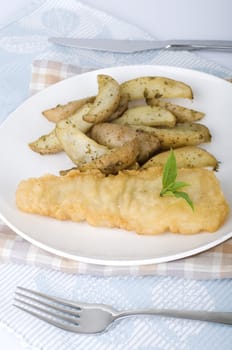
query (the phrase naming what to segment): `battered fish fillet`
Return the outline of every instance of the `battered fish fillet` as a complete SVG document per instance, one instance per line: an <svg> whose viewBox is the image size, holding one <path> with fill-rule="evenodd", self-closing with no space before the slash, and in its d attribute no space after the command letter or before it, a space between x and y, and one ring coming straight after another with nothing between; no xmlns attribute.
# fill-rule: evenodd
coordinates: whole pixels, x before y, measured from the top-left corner
<svg viewBox="0 0 232 350"><path fill-rule="evenodd" d="M26 212L49 216L61 220L86 221L90 224L95 226L116 227L128 230L132 230L140 234L157 234L169 231L174 233L191 234L203 231L215 232L225 220L229 211L229 207L220 188L219 182L212 171L201 169L179 169L177 181L184 181L191 185L185 188L194 204L194 212L184 199L167 196L159 197L162 186L162 168L149 168L141 171L137 170L124 171L116 175L105 176L97 170L89 173L81 173L77 170L71 171L65 176L48 175L38 178L30 179L20 182L16 194L16 202L19 209Z"/></svg>

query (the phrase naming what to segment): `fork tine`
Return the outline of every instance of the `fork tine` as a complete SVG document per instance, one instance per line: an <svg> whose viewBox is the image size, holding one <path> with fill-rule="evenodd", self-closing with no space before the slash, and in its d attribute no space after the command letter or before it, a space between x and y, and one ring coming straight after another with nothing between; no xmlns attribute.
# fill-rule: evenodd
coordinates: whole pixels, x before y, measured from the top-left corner
<svg viewBox="0 0 232 350"><path fill-rule="evenodd" d="M58 319L64 320L64 321L73 323L74 325L78 325L78 323L76 321L75 316L73 317L66 316L61 314L62 313L57 313L53 311L49 310L46 309L33 304L22 300L17 298L15 298L15 301L19 303L24 306L27 306L31 308L39 311L44 313L45 314L55 317Z"/></svg>
<svg viewBox="0 0 232 350"><path fill-rule="evenodd" d="M39 292L35 291L19 286L17 286L17 289L43 298L54 302L57 302L64 305L73 307L80 310L82 306L82 304L80 303L72 302L62 298L52 296Z"/></svg>
<svg viewBox="0 0 232 350"><path fill-rule="evenodd" d="M67 331L78 333L80 332L79 326L77 325L67 324L60 322L54 320L50 318L28 309L23 307L16 304L13 304L14 306L23 311L31 315L52 325Z"/></svg>
<svg viewBox="0 0 232 350"><path fill-rule="evenodd" d="M42 300L37 298L32 297L20 292L17 292L16 290L15 294L19 296L25 298L23 299L29 300L36 303L46 306L52 309L66 313L70 315L72 315L76 317L80 317L79 312L81 311L79 310L75 310L69 309L66 307L59 306ZM15 300L22 302L22 299L20 299L16 297Z"/></svg>

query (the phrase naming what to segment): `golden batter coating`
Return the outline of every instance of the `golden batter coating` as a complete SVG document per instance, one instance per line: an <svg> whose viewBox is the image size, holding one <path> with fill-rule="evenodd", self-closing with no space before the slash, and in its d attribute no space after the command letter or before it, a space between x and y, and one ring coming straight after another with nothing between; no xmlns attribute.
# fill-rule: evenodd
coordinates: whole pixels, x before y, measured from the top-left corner
<svg viewBox="0 0 232 350"><path fill-rule="evenodd" d="M16 201L18 208L25 212L54 217L59 220L86 221L90 224L96 226L115 227L134 231L140 234L157 234L170 231L174 233L191 234L203 231L214 232L224 223L229 211L229 207L220 188L220 184L213 172L205 169L179 169L177 181L183 181L191 184L183 190L188 193L194 204L194 212L184 199L167 196L159 197L162 186L162 168L149 168L142 170L133 170L123 171L116 175L105 176L101 172L96 170L86 173L82 173L75 169L64 176L46 175L42 177L25 180L19 184L16 194Z"/></svg>

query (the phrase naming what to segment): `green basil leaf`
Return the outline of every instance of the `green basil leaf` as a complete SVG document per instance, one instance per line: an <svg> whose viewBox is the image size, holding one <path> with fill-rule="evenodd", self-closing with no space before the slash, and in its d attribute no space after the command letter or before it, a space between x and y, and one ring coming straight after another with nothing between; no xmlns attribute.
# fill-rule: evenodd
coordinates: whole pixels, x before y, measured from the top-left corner
<svg viewBox="0 0 232 350"><path fill-rule="evenodd" d="M160 194L160 196L174 196L173 191L172 191L167 188L163 190L162 190Z"/></svg>
<svg viewBox="0 0 232 350"><path fill-rule="evenodd" d="M169 185L169 189L173 191L173 192L177 191L181 188L188 186L189 186L189 184L185 182L174 182L174 183Z"/></svg>
<svg viewBox="0 0 232 350"><path fill-rule="evenodd" d="M177 176L177 170L176 159L173 151L171 148L170 153L170 154L164 167L163 172L162 182L163 188L164 188L168 187L170 183L174 183L175 180Z"/></svg>
<svg viewBox="0 0 232 350"><path fill-rule="evenodd" d="M162 189L160 193L160 196L174 196L178 198L183 198L188 203L190 207L194 210L193 202L191 200L189 196L186 192L178 191L180 189L189 185L188 183L181 181L175 181L177 176L177 168L176 159L173 151L171 148L170 153L170 154L165 165L163 170L162 185L163 185Z"/></svg>
<svg viewBox="0 0 232 350"><path fill-rule="evenodd" d="M189 196L186 192L176 191L175 193L174 191L174 196L178 198L182 198L189 204L193 211L194 211L194 206L192 201Z"/></svg>

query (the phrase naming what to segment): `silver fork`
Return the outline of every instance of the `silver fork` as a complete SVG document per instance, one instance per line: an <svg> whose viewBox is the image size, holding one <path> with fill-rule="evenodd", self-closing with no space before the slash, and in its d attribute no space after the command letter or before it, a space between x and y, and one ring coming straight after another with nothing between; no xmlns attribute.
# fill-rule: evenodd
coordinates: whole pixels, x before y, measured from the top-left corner
<svg viewBox="0 0 232 350"><path fill-rule="evenodd" d="M110 306L102 304L92 304L75 302L34 291L21 287L17 287L14 306L38 318L64 330L79 333L84 333L88 334L93 333L99 333L104 331L116 320L123 317L141 315L151 315L171 317L220 323L232 325L232 312L217 312L195 311L185 311L165 309L152 309L130 310L120 312Z"/></svg>

